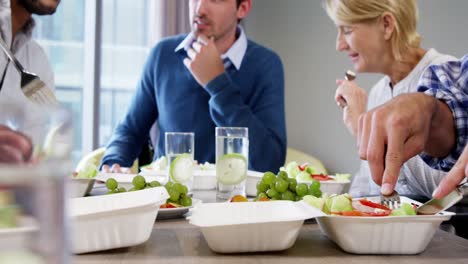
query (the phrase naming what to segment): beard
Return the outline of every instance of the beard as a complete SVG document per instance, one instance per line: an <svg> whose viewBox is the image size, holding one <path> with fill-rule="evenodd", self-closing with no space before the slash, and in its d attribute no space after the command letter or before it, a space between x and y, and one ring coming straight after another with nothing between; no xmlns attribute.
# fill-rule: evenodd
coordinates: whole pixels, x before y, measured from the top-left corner
<svg viewBox="0 0 468 264"><path fill-rule="evenodd" d="M50 6L43 4L41 0L18 0L18 3L28 11L29 13L39 15L49 15L54 14L60 1L61 0L56 0L56 4L51 6Z"/></svg>

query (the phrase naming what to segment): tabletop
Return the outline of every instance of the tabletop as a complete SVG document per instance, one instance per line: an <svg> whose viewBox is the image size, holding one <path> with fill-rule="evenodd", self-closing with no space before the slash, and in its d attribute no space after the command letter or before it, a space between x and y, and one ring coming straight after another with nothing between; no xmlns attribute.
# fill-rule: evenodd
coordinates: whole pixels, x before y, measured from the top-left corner
<svg viewBox="0 0 468 264"><path fill-rule="evenodd" d="M315 263L339 264L368 263L401 263L416 264L420 263L427 264L444 262L445 263L461 263L466 264L468 260L468 240L456 236L443 230L438 230L424 252L418 255L358 255L346 253L321 233L318 225L314 222L304 224L294 245L285 251L275 252L233 254L218 254L211 251L199 228L189 224L187 220L181 218L172 220L156 221L151 236L146 243L133 247L72 256L72 263L80 264L97 263L127 263L131 264L144 263L261 263L271 264L278 263L284 264ZM213 192L198 192L195 196L211 203L215 198Z"/></svg>

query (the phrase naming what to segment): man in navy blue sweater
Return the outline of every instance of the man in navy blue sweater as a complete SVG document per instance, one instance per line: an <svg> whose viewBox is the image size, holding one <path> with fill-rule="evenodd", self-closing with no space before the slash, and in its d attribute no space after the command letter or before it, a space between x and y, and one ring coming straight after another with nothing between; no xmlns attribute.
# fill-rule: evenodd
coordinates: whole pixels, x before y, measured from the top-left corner
<svg viewBox="0 0 468 264"><path fill-rule="evenodd" d="M190 0L189 5L192 30L190 34L171 37L163 40L152 50L127 113L114 132L102 161L104 171L119 172L130 166L139 154L143 145L147 140L151 126L156 120L160 132L154 158L164 155L164 132L195 132L195 159L201 162L215 162L215 127L249 127L249 169L261 171L276 171L284 164L286 149L286 135L284 105L284 73L280 57L272 51L247 39L243 30L237 23L247 16L251 8L251 0L226 0L222 1L202 0Z"/></svg>

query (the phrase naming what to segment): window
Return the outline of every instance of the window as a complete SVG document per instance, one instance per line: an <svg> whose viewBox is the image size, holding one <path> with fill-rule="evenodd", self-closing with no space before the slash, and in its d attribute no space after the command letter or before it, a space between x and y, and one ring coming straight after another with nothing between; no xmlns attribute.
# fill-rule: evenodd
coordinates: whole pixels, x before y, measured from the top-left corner
<svg viewBox="0 0 468 264"><path fill-rule="evenodd" d="M83 117L81 116L82 108L83 67L84 49L84 21L85 17L83 1L62 1L56 13L52 16L35 16L36 26L33 36L44 49L54 70L55 76L56 94L60 102L68 109L72 111L74 122L74 131L81 131ZM75 135L73 157L76 161L81 155L81 148L82 142L81 137Z"/></svg>
<svg viewBox="0 0 468 264"><path fill-rule="evenodd" d="M99 2L92 0L84 1L62 1L54 15L50 16L35 16L36 26L33 36L44 49L48 56L55 74L57 97L64 106L72 111L74 119L75 143L73 158L76 162L82 155L83 151L87 152L99 146L104 146L108 141L113 130L125 113L140 76L143 66L150 49L157 40L153 36L159 20L155 19L157 1L149 0L134 1L130 0L103 0ZM100 95L100 105L95 106L92 99L84 96L85 82L86 78L97 78L100 85L100 91L94 91ZM90 20L95 21L102 21L100 42L88 44L86 38L86 21ZM85 109L99 107L94 113L99 113L98 127L92 126L93 134L98 136L93 140L83 140L83 126L95 118ZM90 65L94 68L99 68L100 76L94 76L92 71L86 70L88 66L85 58L91 54L95 54L100 57L101 65ZM95 7L95 12L88 12L90 5ZM96 34L97 26L92 29ZM99 87L91 87L91 89L99 89Z"/></svg>
<svg viewBox="0 0 468 264"><path fill-rule="evenodd" d="M147 8L152 0L143 0L138 1L130 0L122 0L118 1L110 0L104 0L103 5L102 42L101 92L99 145L104 145L108 142L114 128L125 114L140 76L149 51L153 44L149 40L149 35L151 23Z"/></svg>

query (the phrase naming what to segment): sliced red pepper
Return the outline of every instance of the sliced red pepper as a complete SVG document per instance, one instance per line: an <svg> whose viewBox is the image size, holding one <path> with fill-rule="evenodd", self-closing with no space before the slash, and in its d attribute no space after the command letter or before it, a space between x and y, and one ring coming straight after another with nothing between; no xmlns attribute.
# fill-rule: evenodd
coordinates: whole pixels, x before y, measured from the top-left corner
<svg viewBox="0 0 468 264"><path fill-rule="evenodd" d="M368 213L368 216L379 217L386 216L390 215L391 211L392 210L383 210L385 211L380 211L376 212Z"/></svg>
<svg viewBox="0 0 468 264"><path fill-rule="evenodd" d="M331 214L335 215L348 216L365 216L367 215L362 212L357 210L353 210L353 211L335 212L331 212Z"/></svg>
<svg viewBox="0 0 468 264"><path fill-rule="evenodd" d="M392 211L387 211L369 212L364 212L357 210L351 210L353 211L335 212L330 213L332 214L344 216L360 216L373 217L377 217L388 216L391 212Z"/></svg>
<svg viewBox="0 0 468 264"><path fill-rule="evenodd" d="M331 179L328 175L320 174L311 174L311 178L315 180L322 181L327 181Z"/></svg>
<svg viewBox="0 0 468 264"><path fill-rule="evenodd" d="M362 199L358 201L363 205L373 208L376 208L384 210L390 210L391 212L391 209L385 206L378 203L375 203L366 199Z"/></svg>
<svg viewBox="0 0 468 264"><path fill-rule="evenodd" d="M301 165L298 165L299 170L302 171L303 171L307 168L308 164L309 163L305 163Z"/></svg>
<svg viewBox="0 0 468 264"><path fill-rule="evenodd" d="M161 204L160 208L166 208L164 209L173 208L177 208L177 207L170 203L166 203L162 205Z"/></svg>

